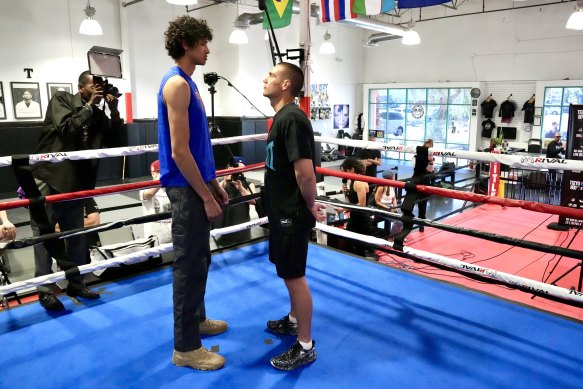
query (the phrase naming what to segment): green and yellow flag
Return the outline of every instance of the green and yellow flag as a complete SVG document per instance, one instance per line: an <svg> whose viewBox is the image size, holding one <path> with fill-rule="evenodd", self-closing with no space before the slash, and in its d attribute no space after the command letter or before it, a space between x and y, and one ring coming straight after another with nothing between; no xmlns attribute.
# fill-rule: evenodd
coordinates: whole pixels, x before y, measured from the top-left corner
<svg viewBox="0 0 583 389"><path fill-rule="evenodd" d="M272 25L274 29L286 27L291 23L293 0L266 0L266 9L263 14L263 29L269 29L269 24L266 13L268 13L271 20Z"/></svg>

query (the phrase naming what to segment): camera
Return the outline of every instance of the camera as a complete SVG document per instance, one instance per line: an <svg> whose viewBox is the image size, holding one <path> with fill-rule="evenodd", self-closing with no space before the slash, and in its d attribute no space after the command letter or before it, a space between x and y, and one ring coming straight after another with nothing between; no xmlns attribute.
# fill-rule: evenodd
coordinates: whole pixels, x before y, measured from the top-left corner
<svg viewBox="0 0 583 389"><path fill-rule="evenodd" d="M113 85L109 83L107 79L105 79L104 85L103 90L104 88L104 95L110 94L116 97L117 98L121 97L122 95L119 91L119 89Z"/></svg>
<svg viewBox="0 0 583 389"><path fill-rule="evenodd" d="M234 181L238 181L243 182L243 181L245 178L243 173L236 173L231 176L231 179Z"/></svg>
<svg viewBox="0 0 583 389"><path fill-rule="evenodd" d="M210 86L211 86L215 85L218 81L219 77L216 72L212 72L210 73L205 73L203 74L203 78L204 82Z"/></svg>
<svg viewBox="0 0 583 389"><path fill-rule="evenodd" d="M103 95L106 96L110 94L118 98L122 96L121 92L120 94L118 88L109 83L107 78L103 79L102 77L97 76L93 76L93 83L102 85L103 91Z"/></svg>

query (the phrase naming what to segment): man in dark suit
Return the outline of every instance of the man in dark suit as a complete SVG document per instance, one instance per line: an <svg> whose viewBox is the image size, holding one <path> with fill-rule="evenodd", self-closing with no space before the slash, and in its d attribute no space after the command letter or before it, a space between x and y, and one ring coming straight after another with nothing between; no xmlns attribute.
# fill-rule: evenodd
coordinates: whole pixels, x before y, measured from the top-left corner
<svg viewBox="0 0 583 389"><path fill-rule="evenodd" d="M85 71L78 78L78 93L74 95L64 91L57 91L49 101L43 128L36 153L48 153L84 150L120 146L122 137L121 127L123 123L118 110L118 97L104 93L104 83L102 79L91 75L89 71ZM56 163L36 163L33 168L33 173L42 196L94 189L99 160L92 160L66 160ZM83 200L74 200L46 205L46 210L50 226L59 224L61 231L65 231L82 228L84 224L84 211ZM85 264L87 246L83 235L68 238L65 247L66 258L56 260L64 271ZM98 299L100 295L84 286L82 275L67 275L68 282L67 294L88 299ZM65 308L55 295L55 284L39 286L39 300L44 308L51 311L59 311ZM51 259L38 244L35 248L35 277L51 274ZM41 231L31 212L31 225L34 236L39 236ZM104 99L109 109L111 119L99 106Z"/></svg>

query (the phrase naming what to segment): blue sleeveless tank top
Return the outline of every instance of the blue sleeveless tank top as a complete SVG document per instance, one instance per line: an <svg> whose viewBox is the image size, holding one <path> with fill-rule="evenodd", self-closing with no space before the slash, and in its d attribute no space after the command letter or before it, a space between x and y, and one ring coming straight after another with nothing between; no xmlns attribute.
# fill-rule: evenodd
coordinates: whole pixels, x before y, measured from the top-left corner
<svg viewBox="0 0 583 389"><path fill-rule="evenodd" d="M177 66L173 66L163 77L158 94L158 136L160 171L160 180L163 187L185 186L189 185L172 158L172 153L168 115L168 110L163 98L163 89L168 79L174 76L179 76L184 78L190 86L190 101L188 109L190 136L189 143L189 148L199 169L204 182L208 182L216 177L213 153L205 108L197 87L193 80Z"/></svg>

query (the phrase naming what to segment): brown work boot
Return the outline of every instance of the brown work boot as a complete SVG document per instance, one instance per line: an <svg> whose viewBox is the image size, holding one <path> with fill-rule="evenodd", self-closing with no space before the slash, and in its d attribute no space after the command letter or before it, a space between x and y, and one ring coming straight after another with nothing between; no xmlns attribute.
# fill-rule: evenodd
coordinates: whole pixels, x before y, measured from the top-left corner
<svg viewBox="0 0 583 389"><path fill-rule="evenodd" d="M222 333L226 331L228 327L227 322L220 320L213 320L207 319L199 324L199 330L200 334L209 335L216 335Z"/></svg>
<svg viewBox="0 0 583 389"><path fill-rule="evenodd" d="M173 363L178 366L184 366L191 367L198 370L217 370L223 367L226 361L224 357L218 354L211 352L204 347L201 347L195 350L186 352L181 352L174 350L172 360Z"/></svg>

